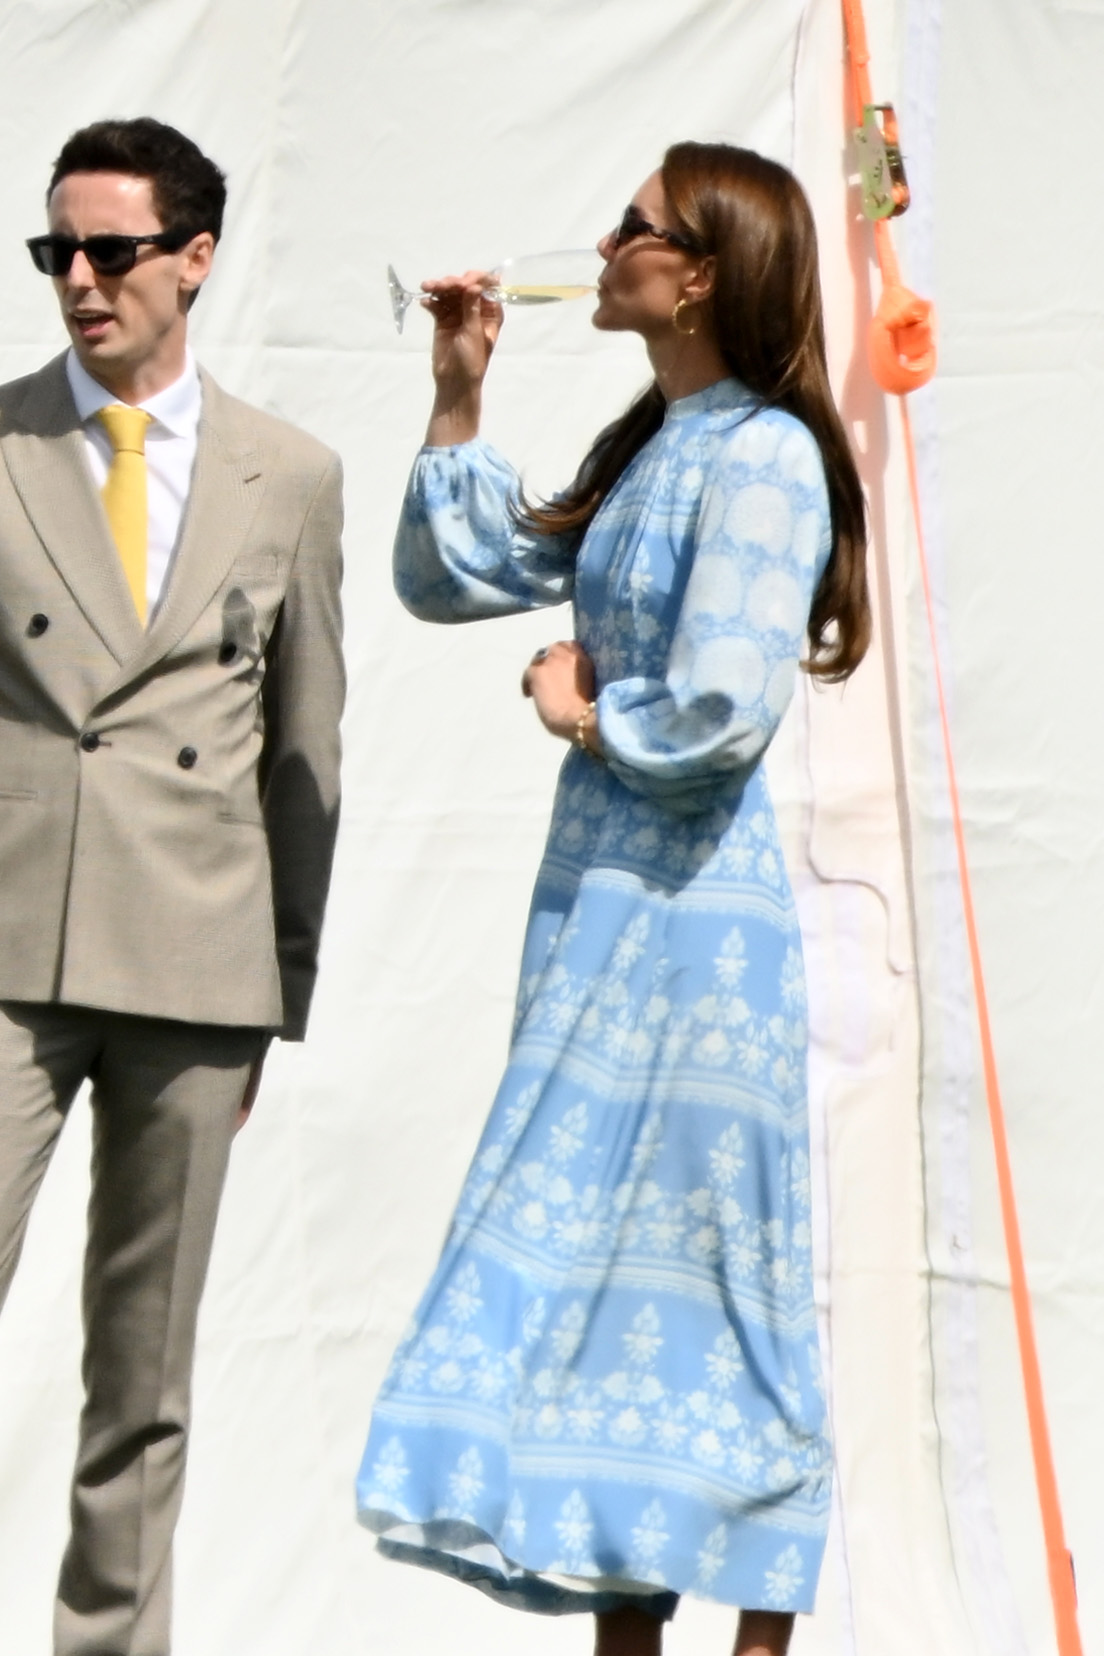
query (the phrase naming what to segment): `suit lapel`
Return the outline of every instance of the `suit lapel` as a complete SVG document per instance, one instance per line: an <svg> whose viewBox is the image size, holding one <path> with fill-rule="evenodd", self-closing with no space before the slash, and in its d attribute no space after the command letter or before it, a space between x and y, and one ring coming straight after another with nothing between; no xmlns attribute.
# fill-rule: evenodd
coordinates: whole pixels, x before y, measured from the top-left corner
<svg viewBox="0 0 1104 1656"><path fill-rule="evenodd" d="M141 648L145 635L133 604L114 542L88 466L81 428L64 369L64 357L59 357L30 379L21 403L10 413L3 409L5 430L0 435L0 449L13 484L34 529L81 610L120 665Z"/></svg>
<svg viewBox="0 0 1104 1656"><path fill-rule="evenodd" d="M194 470L179 543L165 595L135 655L124 664L127 679L147 669L176 645L207 607L240 551L265 489L260 459L247 430L241 429L232 404L205 373L201 373L203 401Z"/></svg>

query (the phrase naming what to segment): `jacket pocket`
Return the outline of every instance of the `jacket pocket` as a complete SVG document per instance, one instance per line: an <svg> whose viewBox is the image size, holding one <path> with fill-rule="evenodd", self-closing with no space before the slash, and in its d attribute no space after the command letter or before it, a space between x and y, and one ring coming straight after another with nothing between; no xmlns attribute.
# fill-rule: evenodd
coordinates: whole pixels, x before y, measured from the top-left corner
<svg viewBox="0 0 1104 1656"><path fill-rule="evenodd" d="M237 577L248 579L268 580L276 578L279 568L279 559L275 553L252 553L242 555L233 563L228 579L232 584Z"/></svg>
<svg viewBox="0 0 1104 1656"><path fill-rule="evenodd" d="M238 827L261 829L265 826L263 816L258 812L254 814L248 814L244 811L238 812L231 810L225 810L218 813L218 820L221 824Z"/></svg>

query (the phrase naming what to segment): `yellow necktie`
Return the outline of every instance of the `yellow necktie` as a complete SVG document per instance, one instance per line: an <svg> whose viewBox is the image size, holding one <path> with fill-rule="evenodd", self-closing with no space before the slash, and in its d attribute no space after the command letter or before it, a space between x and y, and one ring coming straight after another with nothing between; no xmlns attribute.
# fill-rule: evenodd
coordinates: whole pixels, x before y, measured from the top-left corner
<svg viewBox="0 0 1104 1656"><path fill-rule="evenodd" d="M147 598L146 593L148 525L147 478L144 444L146 429L151 417L143 410L124 405L111 405L98 410L97 417L106 429L114 454L101 497L139 618L144 624L147 616Z"/></svg>

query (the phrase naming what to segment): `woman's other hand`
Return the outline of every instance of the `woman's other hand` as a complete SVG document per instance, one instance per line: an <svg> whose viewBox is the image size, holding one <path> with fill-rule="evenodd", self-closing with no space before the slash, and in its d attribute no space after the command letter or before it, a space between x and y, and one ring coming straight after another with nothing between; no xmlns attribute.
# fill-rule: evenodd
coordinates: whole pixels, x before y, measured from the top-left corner
<svg viewBox="0 0 1104 1656"><path fill-rule="evenodd" d="M503 306L485 297L485 290L495 284L494 273L471 269L462 275L429 280L421 284L435 324L432 351L432 369L437 391L425 441L432 446L446 446L471 440L479 431L482 383L503 321Z"/></svg>
<svg viewBox="0 0 1104 1656"><path fill-rule="evenodd" d="M580 723L595 700L596 680L593 662L580 644L565 639L536 652L523 674L521 686L523 695L532 698L541 721L551 733L569 741L578 740ZM584 731L587 746L595 753L600 752L595 718L591 712Z"/></svg>

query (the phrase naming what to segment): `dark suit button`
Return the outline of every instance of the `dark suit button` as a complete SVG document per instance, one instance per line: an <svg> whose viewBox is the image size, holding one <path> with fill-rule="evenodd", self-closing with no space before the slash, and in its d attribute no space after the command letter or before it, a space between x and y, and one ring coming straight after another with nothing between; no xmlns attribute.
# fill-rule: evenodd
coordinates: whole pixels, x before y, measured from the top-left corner
<svg viewBox="0 0 1104 1656"><path fill-rule="evenodd" d="M85 731L80 738L80 746L86 753L91 753L97 750L100 744L100 739L99 735L91 731Z"/></svg>
<svg viewBox="0 0 1104 1656"><path fill-rule="evenodd" d="M184 769L190 769L194 767L198 758L197 750L189 746L184 746L177 755L177 762L180 767Z"/></svg>
<svg viewBox="0 0 1104 1656"><path fill-rule="evenodd" d="M49 619L44 613L34 613L30 619L28 626L28 634L33 637L38 637L45 633L49 626Z"/></svg>
<svg viewBox="0 0 1104 1656"><path fill-rule="evenodd" d="M236 644L228 641L221 644L219 649L217 658L220 665L227 665L233 662L237 654Z"/></svg>

